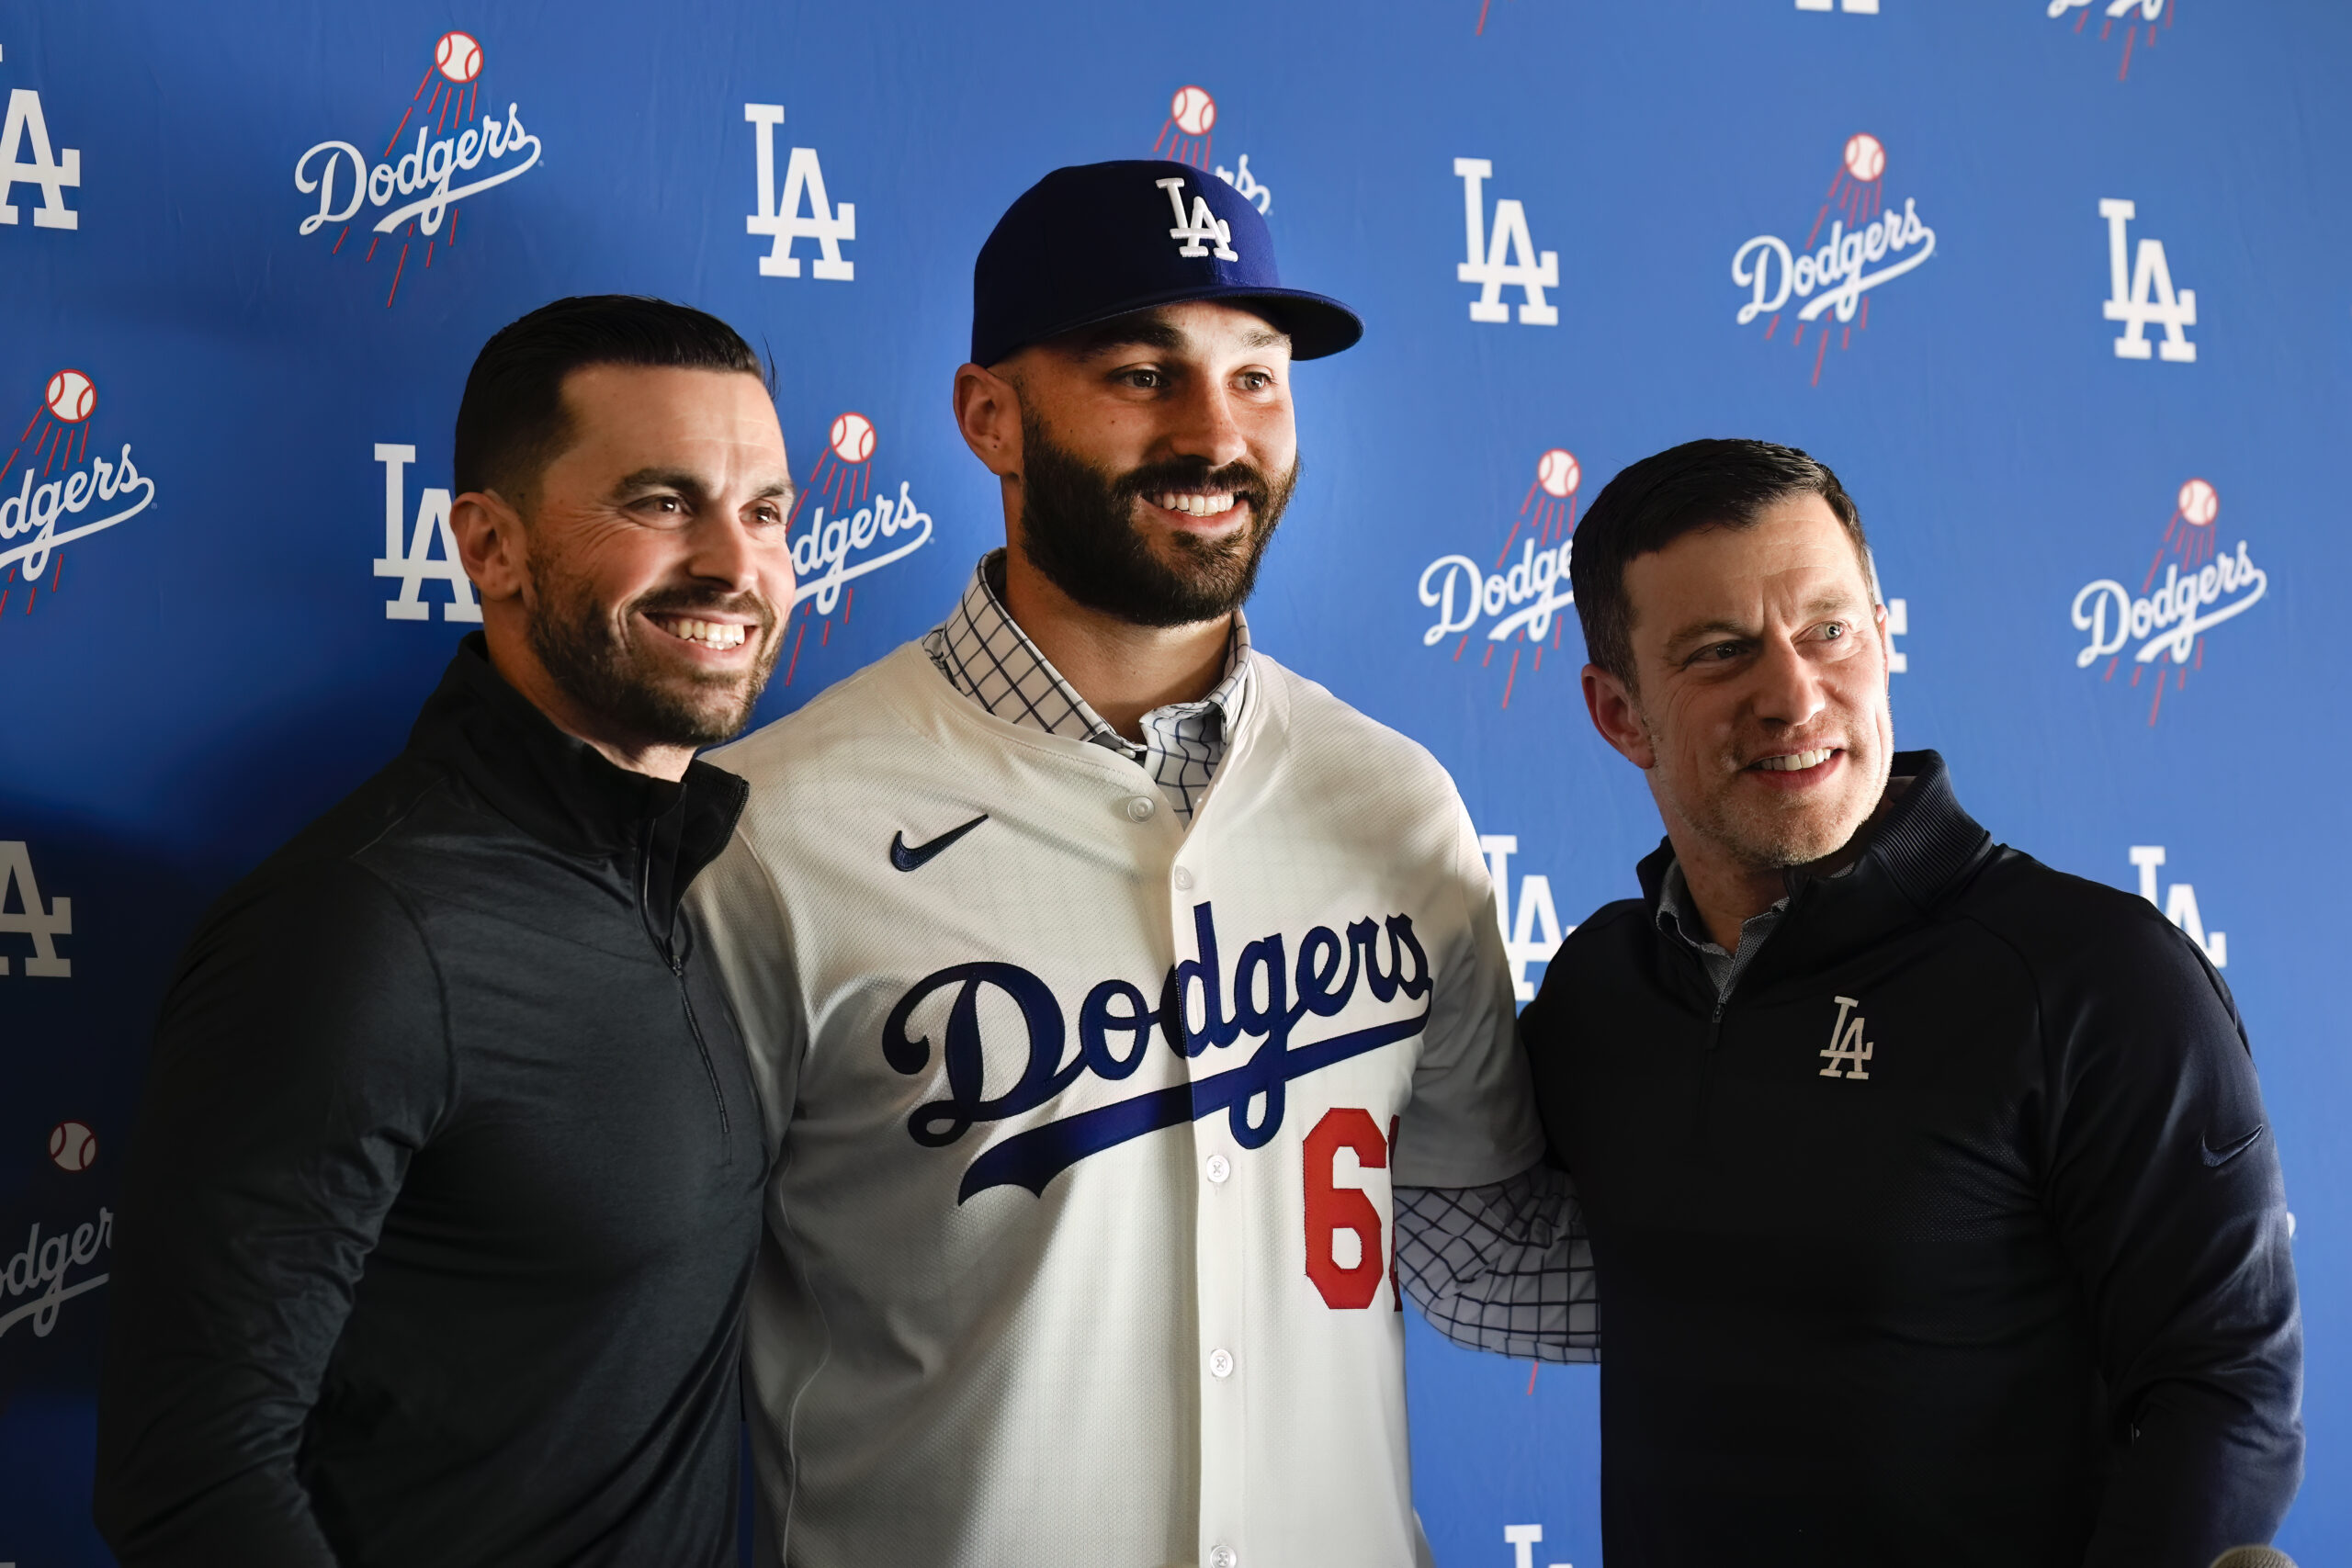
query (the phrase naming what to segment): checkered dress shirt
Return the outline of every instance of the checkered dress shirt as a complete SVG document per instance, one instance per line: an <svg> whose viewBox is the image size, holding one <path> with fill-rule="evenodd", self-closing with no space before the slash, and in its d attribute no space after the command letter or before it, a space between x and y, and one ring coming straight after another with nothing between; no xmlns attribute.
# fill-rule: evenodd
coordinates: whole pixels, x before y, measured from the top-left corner
<svg viewBox="0 0 2352 1568"><path fill-rule="evenodd" d="M1579 1202L1566 1175L1540 1167L1499 1184L1461 1189L1399 1187L1395 1191L1397 1271L1407 1293L1442 1335L1468 1348L1559 1362L1599 1359L1598 1281ZM982 558L954 614L923 639L924 650L953 686L989 713L1010 722L1100 745L1141 766L1188 825L1248 708L1253 683L1247 620L1236 611L1223 679L1199 702L1168 705L1143 716L1144 742L1129 741L1106 723L1052 665L1005 610L996 586L1002 579L1002 551Z"/></svg>
<svg viewBox="0 0 2352 1568"><path fill-rule="evenodd" d="M1099 745L1126 758L1147 773L1182 819L1190 824L1198 797L1204 793L1247 710L1253 685L1246 617L1235 612L1223 677L1203 700L1158 707L1143 716L1144 741L1130 741L1104 721L1055 668L1005 610L995 585L1002 580L1001 550L982 558L954 614L924 638L923 649L956 690L998 718Z"/></svg>

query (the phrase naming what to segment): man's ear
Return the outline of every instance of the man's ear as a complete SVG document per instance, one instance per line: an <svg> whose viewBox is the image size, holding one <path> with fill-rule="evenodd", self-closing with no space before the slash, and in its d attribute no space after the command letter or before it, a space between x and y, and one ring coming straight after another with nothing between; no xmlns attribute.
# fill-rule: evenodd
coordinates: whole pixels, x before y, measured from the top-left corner
<svg viewBox="0 0 2352 1568"><path fill-rule="evenodd" d="M462 566L484 601L495 603L519 597L529 579L526 534L516 509L494 491L467 491L457 497L451 504L450 522Z"/></svg>
<svg viewBox="0 0 2352 1568"><path fill-rule="evenodd" d="M1888 628L1888 613L1886 605L1883 602L1873 603L1873 619L1882 654L1883 680L1889 690L1894 671L1892 640Z"/></svg>
<svg viewBox="0 0 2352 1568"><path fill-rule="evenodd" d="M1018 388L1010 379L975 363L967 363L956 371L953 393L957 426L968 446L988 469L1001 478L1017 478L1022 461L1022 412Z"/></svg>
<svg viewBox="0 0 2352 1568"><path fill-rule="evenodd" d="M1587 663L1582 671L1582 688L1591 722L1606 742L1645 773L1656 765L1657 756L1642 720L1638 702L1625 681L1597 664Z"/></svg>

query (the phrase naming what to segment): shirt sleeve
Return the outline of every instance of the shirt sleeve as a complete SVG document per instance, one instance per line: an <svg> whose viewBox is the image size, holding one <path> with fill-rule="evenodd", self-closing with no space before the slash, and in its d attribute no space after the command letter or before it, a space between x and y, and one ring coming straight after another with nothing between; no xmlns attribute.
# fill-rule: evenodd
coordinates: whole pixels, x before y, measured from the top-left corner
<svg viewBox="0 0 2352 1568"><path fill-rule="evenodd" d="M797 1084L807 1037L806 1015L790 957L790 933L781 897L767 869L740 827L724 851L696 879L688 897L742 1033L763 1111L771 1164L777 1158L797 1098Z"/></svg>
<svg viewBox="0 0 2352 1568"><path fill-rule="evenodd" d="M2201 1568L2229 1546L2268 1542L2301 1484L2303 1442L2301 1422L2301 1330L2280 1168L2244 1030L2225 985L2190 943L2153 911L2132 912L2120 951L2105 953L2075 996L2044 994L2052 1096L2047 1138L2047 1200L2086 1299L2109 1400L2120 1469L2107 1489L2087 1568Z"/></svg>
<svg viewBox="0 0 2352 1568"><path fill-rule="evenodd" d="M1592 1362L1600 1359L1598 1280L1580 1203L1566 1172L1539 1165L1503 1183L1466 1189L1401 1188L1396 1190L1397 1267L1407 1294L1442 1335L1468 1348L1562 1362Z"/></svg>
<svg viewBox="0 0 2352 1568"><path fill-rule="evenodd" d="M1447 874L1457 906L1457 928L1441 952L1433 953L1433 992L1410 1100L1403 1112L1392 1179L1397 1186L1469 1189L1507 1180L1536 1164L1545 1150L1524 1056L1518 1044L1514 998L1493 890L1469 816L1457 798L1451 803L1457 822Z"/></svg>
<svg viewBox="0 0 2352 1568"><path fill-rule="evenodd" d="M333 866L233 895L198 931L165 999L124 1184L100 1402L95 1517L125 1567L232 1562L268 1568L326 1568L337 1562L297 1471L305 1426L368 1258L411 1163L452 1100L442 988L428 947L407 910L386 885L357 868Z"/></svg>

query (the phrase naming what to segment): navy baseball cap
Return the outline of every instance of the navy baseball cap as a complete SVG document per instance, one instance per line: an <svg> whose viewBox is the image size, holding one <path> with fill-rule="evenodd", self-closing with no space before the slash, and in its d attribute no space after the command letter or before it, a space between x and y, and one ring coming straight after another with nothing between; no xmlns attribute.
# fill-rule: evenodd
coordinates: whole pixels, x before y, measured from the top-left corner
<svg viewBox="0 0 2352 1568"><path fill-rule="evenodd" d="M1361 319L1334 299L1282 286L1268 227L1253 203L1217 176L1181 163L1140 159L1056 169L1013 201L981 249L974 268L973 362L988 367L1031 344L1064 333L1157 306L1207 299L1262 300L1264 312L1291 336L1294 359L1311 359L1346 350L1363 335Z"/></svg>

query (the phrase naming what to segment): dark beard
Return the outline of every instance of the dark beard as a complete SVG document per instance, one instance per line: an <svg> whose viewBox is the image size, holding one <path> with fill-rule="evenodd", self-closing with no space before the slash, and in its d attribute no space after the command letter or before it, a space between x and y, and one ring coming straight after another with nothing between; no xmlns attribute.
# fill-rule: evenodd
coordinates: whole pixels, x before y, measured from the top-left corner
<svg viewBox="0 0 2352 1568"><path fill-rule="evenodd" d="M746 726L780 651L773 607L754 594L723 595L682 589L656 590L630 603L618 616L609 615L585 583L534 558L528 566L534 592L526 625L528 642L554 682L582 707L617 727L642 744L696 748L730 739ZM760 659L745 676L656 671L650 660L613 626L629 626L638 613L726 613L756 616Z"/></svg>
<svg viewBox="0 0 2352 1568"><path fill-rule="evenodd" d="M1246 460L1213 469L1202 457L1148 464L1115 478L1056 443L1033 415L1023 411L1022 549L1028 561L1074 602L1135 625L1163 628L1225 618L1250 597L1263 555L1297 482L1297 463L1276 484ZM1212 542L1181 531L1169 536L1180 564L1164 561L1133 520L1136 499L1168 490L1228 491L1250 504L1250 524L1236 537Z"/></svg>

